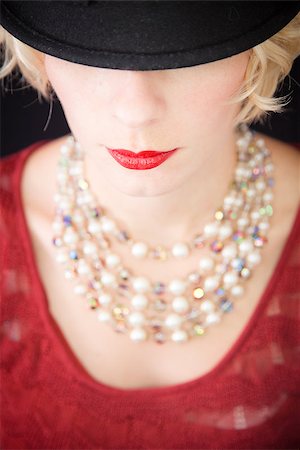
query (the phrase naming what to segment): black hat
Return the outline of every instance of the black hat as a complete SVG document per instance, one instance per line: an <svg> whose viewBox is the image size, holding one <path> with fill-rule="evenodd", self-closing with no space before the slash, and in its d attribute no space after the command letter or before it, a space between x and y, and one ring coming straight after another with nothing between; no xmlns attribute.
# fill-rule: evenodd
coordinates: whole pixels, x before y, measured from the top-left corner
<svg viewBox="0 0 300 450"><path fill-rule="evenodd" d="M300 10L300 1L112 1L1 1L1 23L5 29L21 41L43 52L72 62L112 69L141 70L156 70L192 66L225 58L252 48L272 36L289 23Z"/></svg>

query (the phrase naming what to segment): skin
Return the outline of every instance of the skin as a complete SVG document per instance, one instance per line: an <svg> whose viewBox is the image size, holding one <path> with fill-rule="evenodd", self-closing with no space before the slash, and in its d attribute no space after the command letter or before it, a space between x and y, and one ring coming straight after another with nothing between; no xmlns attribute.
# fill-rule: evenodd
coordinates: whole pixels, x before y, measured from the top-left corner
<svg viewBox="0 0 300 450"><path fill-rule="evenodd" d="M154 244L161 243L170 244L187 236L212 219L212 213L222 202L235 165L235 135L232 123L239 106L227 106L226 102L242 83L249 55L244 54L205 65L167 71L137 72L94 68L71 63L46 55L45 66L50 80L63 106L71 131L86 151L86 173L92 189L99 201L133 236ZM33 153L27 161L23 170L21 189L24 210L38 271L47 297L49 312L78 361L91 377L109 386L125 389L173 385L195 379L207 373L217 365L243 332L255 309L277 264L294 221L299 203L299 153L294 147L259 133L272 153L272 158L275 166L274 209L268 244L262 249L262 261L246 284L244 297L235 304L235 310L199 339L194 339L183 345L167 343L162 346L149 342L137 345L105 325L101 326L87 306L74 295L70 281L65 279L61 268L55 260L55 252L52 244L53 196L56 190L55 173L60 147L66 141L64 137L51 141ZM112 243L112 250L117 252L133 274L148 273L150 279L167 281L195 269L199 258L199 252L181 262L169 261L161 265L150 261L133 261L126 247ZM102 145L139 151L145 149L167 150L176 147L182 147L178 153L157 168L140 172L123 168L108 154Z"/></svg>
<svg viewBox="0 0 300 450"><path fill-rule="evenodd" d="M101 204L107 208L138 238L154 243L158 239L166 244L188 237L208 220L224 197L235 166L235 134L232 123L241 105L226 105L227 100L238 90L244 77L249 55L248 51L226 59L198 66L177 69L154 71L133 71L106 69L72 63L45 54L45 69L52 86L60 100L71 131L86 152L86 173L92 189ZM104 147L128 149L137 152L148 149L164 151L180 147L177 153L158 167L144 171L128 169L119 165Z"/></svg>

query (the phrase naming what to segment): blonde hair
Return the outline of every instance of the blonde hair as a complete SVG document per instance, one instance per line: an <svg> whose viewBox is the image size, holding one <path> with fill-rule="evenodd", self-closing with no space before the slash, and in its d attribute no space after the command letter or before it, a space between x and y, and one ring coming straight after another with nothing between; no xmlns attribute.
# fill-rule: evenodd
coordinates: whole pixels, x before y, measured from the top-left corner
<svg viewBox="0 0 300 450"><path fill-rule="evenodd" d="M270 112L282 112L290 100L287 95L282 97L273 97L277 89L291 70L294 60L300 55L300 12L295 18L275 35L251 49L245 77L238 93L229 100L228 104L241 103L241 108L235 120L235 125L243 123L249 124L256 121L262 122ZM22 74L21 83L26 85L26 81L36 90L40 101L42 95L47 101L52 100L55 94L48 79L44 66L44 54L17 39L0 26L0 44L3 64L0 70L0 79L2 80L16 71Z"/></svg>

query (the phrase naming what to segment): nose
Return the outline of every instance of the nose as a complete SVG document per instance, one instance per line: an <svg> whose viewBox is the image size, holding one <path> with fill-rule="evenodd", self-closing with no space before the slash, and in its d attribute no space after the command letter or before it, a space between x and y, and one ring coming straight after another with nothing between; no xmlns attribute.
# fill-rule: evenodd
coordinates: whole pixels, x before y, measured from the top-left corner
<svg viewBox="0 0 300 450"><path fill-rule="evenodd" d="M120 71L120 77L118 81L118 88L115 92L115 96L112 101L112 105L113 117L126 127L133 128L144 128L160 120L164 106L164 99L162 98L161 87L158 83L158 79L153 72L145 71Z"/></svg>

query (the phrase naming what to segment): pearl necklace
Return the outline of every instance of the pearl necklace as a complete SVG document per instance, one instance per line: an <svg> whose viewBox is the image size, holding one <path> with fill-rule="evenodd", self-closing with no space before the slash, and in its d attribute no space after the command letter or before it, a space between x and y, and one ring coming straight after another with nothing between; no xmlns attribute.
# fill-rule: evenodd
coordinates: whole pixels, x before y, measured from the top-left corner
<svg viewBox="0 0 300 450"><path fill-rule="evenodd" d="M123 264L119 255L111 251L111 239L116 238L120 241L130 242L132 255L142 259L151 253L149 245L131 240L127 232L117 228L115 221L109 218L98 204L89 189L89 185L83 175L84 152L71 134L64 143L61 147L61 155L58 165L57 176L58 192L55 196L56 209L53 225L54 234L53 243L57 251L56 260L63 265L65 277L75 282L74 293L85 298L90 308L96 311L99 321L109 325L118 333L129 334L130 339L136 342L151 340L161 344L169 340L180 343L204 334L210 325L220 322L223 314L232 311L235 300L244 294L243 282L251 276L253 269L261 260L260 252L267 240L266 236L269 228L269 219L273 214L272 204L274 180L272 176L274 168L269 151L266 147L263 139L254 139L255 133L244 125L239 128L244 133L237 141L237 162L234 178L222 206L215 211L214 220L192 239L188 252L186 243L176 243L168 252L163 246L153 247L152 256L163 262L171 255L181 259L191 251L208 247L211 256L199 258L198 268L182 278L176 278L168 282L159 281L151 282L145 275L133 276Z"/></svg>

